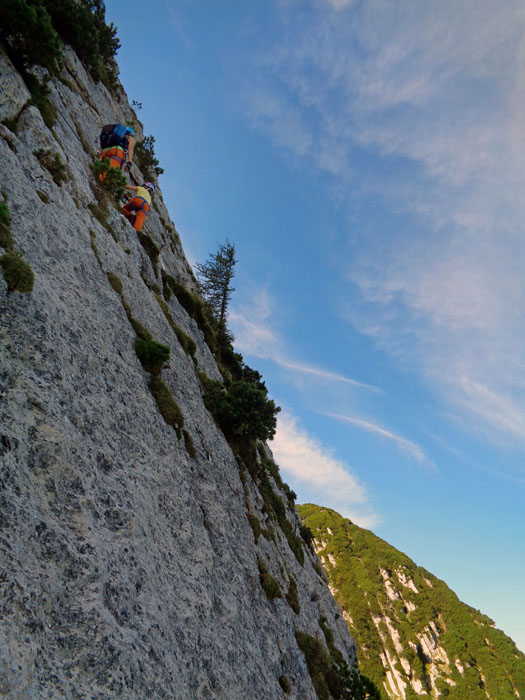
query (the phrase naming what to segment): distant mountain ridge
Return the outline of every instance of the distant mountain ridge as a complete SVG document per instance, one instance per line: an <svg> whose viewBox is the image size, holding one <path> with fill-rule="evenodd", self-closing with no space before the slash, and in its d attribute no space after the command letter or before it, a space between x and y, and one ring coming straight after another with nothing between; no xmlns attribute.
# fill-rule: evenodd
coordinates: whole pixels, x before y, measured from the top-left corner
<svg viewBox="0 0 525 700"><path fill-rule="evenodd" d="M331 589L342 610L349 629L357 643L360 669L381 688L382 697L394 700L415 700L422 697L445 697L449 700L512 700L525 697L525 656L508 636L496 627L490 618L460 601L447 585L370 531L362 529L330 509L308 504L297 507L305 524L311 529L317 551L328 575Z"/></svg>

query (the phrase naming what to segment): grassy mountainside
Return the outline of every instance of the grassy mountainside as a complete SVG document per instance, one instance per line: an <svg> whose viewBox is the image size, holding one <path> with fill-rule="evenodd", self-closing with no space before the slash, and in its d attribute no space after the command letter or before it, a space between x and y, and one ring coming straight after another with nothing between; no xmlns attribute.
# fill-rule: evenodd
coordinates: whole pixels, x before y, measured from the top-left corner
<svg viewBox="0 0 525 700"><path fill-rule="evenodd" d="M316 549L328 574L332 590L342 610L348 626L358 645L358 659L361 670L381 688L382 697L412 700L421 696L446 697L450 700L511 700L525 697L525 655L519 651L511 639L495 627L491 619L460 601L456 595L445 583L417 565L405 555L369 531L362 529L332 510L309 504L297 507L304 522L312 530Z"/></svg>

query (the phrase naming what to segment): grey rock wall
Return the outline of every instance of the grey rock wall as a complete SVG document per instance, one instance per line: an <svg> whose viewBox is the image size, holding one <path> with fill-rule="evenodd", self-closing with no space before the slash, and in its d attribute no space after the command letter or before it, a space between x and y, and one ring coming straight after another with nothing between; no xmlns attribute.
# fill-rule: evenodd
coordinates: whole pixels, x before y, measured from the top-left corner
<svg viewBox="0 0 525 700"><path fill-rule="evenodd" d="M320 638L319 616L327 617L338 647L352 664L356 651L314 555L305 547L305 566L300 565L277 526L274 541L259 537L257 544L247 518L247 505L266 528L261 495L248 473L242 483L236 459L203 403L193 360L184 352L150 288L160 280L130 224L110 206L105 227L94 215L97 203L90 169L101 124L113 121L137 120L123 92L115 100L101 84L94 84L72 51L68 49L62 79L49 84L58 119L50 131L4 52L0 50L0 120L18 123L16 133L0 124L1 199L8 204L14 242L36 275L32 294L8 293L0 270L0 697L19 699L195 699L260 700L280 698L315 700L316 696L293 632L300 629ZM197 454L191 458L184 442L164 421L147 386L148 378L134 352L135 335L120 297L108 282L106 272L118 275L133 316L171 349L170 365L161 375L180 407ZM159 193L144 229L161 249L160 266L191 290L195 281ZM221 376L200 330L174 296L167 302L174 322L197 343L197 368L215 380ZM286 593L291 575L298 583L301 611L296 614L283 597L269 601L259 583L258 555ZM67 166L68 181L59 187L34 154L39 148L58 153ZM286 696L277 679L285 674L293 689ZM293 508L287 515L297 533L299 521Z"/></svg>

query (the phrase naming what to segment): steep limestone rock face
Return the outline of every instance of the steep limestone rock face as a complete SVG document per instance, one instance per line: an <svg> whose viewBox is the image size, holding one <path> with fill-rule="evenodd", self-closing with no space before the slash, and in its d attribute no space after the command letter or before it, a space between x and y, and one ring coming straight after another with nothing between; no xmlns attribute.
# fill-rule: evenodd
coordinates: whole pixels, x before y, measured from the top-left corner
<svg viewBox="0 0 525 700"><path fill-rule="evenodd" d="M450 700L513 700L525 697L525 656L507 636L486 616L461 602L445 583L417 565L406 556L370 532L360 528L332 510L309 504L298 509L315 536L315 547L327 572L333 592L343 611L343 615L358 644L360 668L382 689L382 696L394 700L415 700L419 698L446 698Z"/></svg>
<svg viewBox="0 0 525 700"><path fill-rule="evenodd" d="M162 270L190 292L196 284L158 190L144 230L149 238L141 240L115 207L103 200L90 171L102 123L133 121L140 141L142 129L122 90L114 97L100 84L94 84L73 52L66 48L62 79L50 82L50 98L57 111L56 123L48 129L4 51L0 51L1 100L0 125L1 200L7 208L14 245L34 272L34 289L29 295L9 290L0 269L0 697L13 698L240 699L317 698L296 634L297 630L325 642L327 627L349 666L354 664L356 650L316 557L299 537L299 518L280 481L268 472L264 481L283 505L288 535L273 517L254 477L240 468L225 438L204 405L197 369L213 380L222 378L202 331L175 294L162 296ZM173 427L163 419L133 345L141 327L170 349L170 365L162 370L162 379L182 413ZM60 156L67 180L58 184L36 151ZM183 347L184 334L197 344L192 356ZM270 463L270 454L261 449L260 460ZM140 181L143 174L134 166L133 176Z"/></svg>

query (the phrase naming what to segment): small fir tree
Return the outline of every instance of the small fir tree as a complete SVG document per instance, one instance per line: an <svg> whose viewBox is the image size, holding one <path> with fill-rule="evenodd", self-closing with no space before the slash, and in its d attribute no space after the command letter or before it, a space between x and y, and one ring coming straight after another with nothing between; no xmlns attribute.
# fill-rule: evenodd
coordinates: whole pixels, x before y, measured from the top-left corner
<svg viewBox="0 0 525 700"><path fill-rule="evenodd" d="M235 257L235 246L228 241L220 246L217 253L210 255L205 264L197 264L198 277L201 293L208 304L221 329L225 329L229 303L234 289L231 285L234 274L234 268L237 261Z"/></svg>

